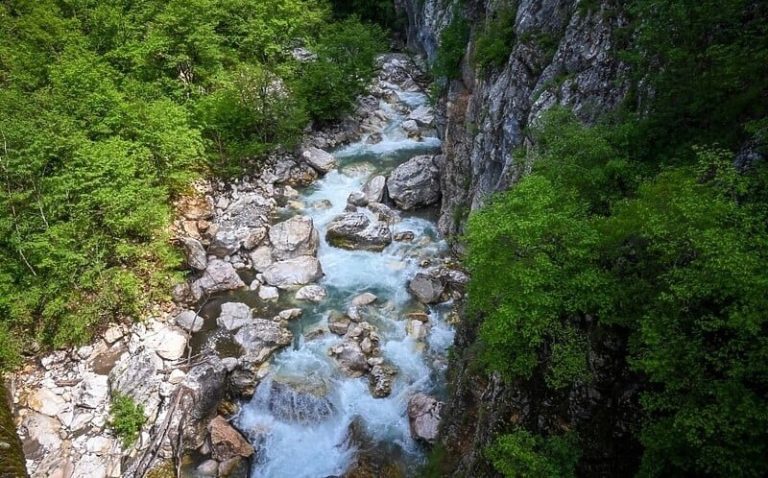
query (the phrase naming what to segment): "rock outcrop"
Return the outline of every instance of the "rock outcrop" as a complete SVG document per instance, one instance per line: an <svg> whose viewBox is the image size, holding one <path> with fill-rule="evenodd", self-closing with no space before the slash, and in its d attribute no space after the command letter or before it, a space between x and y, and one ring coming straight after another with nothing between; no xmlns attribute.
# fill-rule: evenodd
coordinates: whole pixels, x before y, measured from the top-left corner
<svg viewBox="0 0 768 478"><path fill-rule="evenodd" d="M402 164L394 169L387 180L387 190L390 197L398 207L404 210L411 210L435 204L440 200L440 172L434 156L417 156Z"/></svg>

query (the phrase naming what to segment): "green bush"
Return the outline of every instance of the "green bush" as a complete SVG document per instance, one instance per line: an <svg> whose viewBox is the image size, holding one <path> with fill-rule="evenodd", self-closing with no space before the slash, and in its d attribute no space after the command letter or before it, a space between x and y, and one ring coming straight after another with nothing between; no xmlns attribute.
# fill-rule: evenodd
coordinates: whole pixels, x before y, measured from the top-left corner
<svg viewBox="0 0 768 478"><path fill-rule="evenodd" d="M465 55L470 33L470 28L468 23L462 15L460 8L456 7L454 10L453 18L451 22L441 33L439 46L435 60L432 66L432 72L435 77L441 78L456 79L460 77L461 73L461 63Z"/></svg>
<svg viewBox="0 0 768 478"><path fill-rule="evenodd" d="M117 394L112 397L110 416L110 426L118 437L122 440L124 447L128 448L131 447L138 437L146 420L143 406L137 403L130 397L125 395Z"/></svg>
<svg viewBox="0 0 768 478"><path fill-rule="evenodd" d="M575 477L575 471L580 455L576 436L572 434L542 438L523 430L517 430L511 433L502 435L486 450L486 454L496 470L506 478L564 478Z"/></svg>
<svg viewBox="0 0 768 478"><path fill-rule="evenodd" d="M474 58L474 62L477 67L482 70L486 70L501 67L506 63L510 55L515 44L516 36L515 31L516 9L509 6L505 6L488 21L483 29L478 35L475 42Z"/></svg>

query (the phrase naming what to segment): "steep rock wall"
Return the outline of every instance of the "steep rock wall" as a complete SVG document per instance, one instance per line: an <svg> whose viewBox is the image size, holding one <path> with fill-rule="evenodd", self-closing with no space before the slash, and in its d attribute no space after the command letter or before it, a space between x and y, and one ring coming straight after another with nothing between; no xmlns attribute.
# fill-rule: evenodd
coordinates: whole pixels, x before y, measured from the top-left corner
<svg viewBox="0 0 768 478"><path fill-rule="evenodd" d="M473 51L477 36L488 21L513 2L493 0L464 0L455 7L451 0L396 0L402 11L408 15L408 45L431 62L436 59L441 32L456 15L463 15L472 29L461 67L461 78L451 81L438 101L438 114L446 159L441 172L442 198L440 228L446 235L460 234L470 211L481 207L492 193L512 187L531 167L519 151L532 145L529 130L544 111L558 105L570 108L584 122L594 122L601 114L616 109L629 94L628 66L617 58L618 42L627 22L614 0L519 0L516 5L515 43L504 66L482 72L473 67ZM584 324L584 335L591 337L590 364L596 381L556 392L546 389L542 375L514 385L478 371L471 356L477 325L466 321L459 325L449 380L450 395L443 421L437 476L474 477L498 476L483 453L498 435L518 425L545 435L577 428L585 452L579 466L579 476L630 476L637 465L638 447L631 434L637 418L637 378L625 366L626 338L621 331L592 330L590 324Z"/></svg>

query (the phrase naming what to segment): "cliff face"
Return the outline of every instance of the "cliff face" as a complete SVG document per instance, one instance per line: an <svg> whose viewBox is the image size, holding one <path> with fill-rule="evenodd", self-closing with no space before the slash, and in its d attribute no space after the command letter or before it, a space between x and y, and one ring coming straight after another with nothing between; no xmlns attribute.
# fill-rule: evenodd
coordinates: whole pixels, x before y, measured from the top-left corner
<svg viewBox="0 0 768 478"><path fill-rule="evenodd" d="M445 151L449 159L443 172L443 200L440 226L445 233L458 233L468 212L479 207L490 194L514 184L530 165L515 159L515 151L529 142L526 131L544 111L556 105L569 106L583 121L592 121L601 113L613 109L625 98L628 88L624 79L628 69L615 55L618 32L626 25L626 20L612 0L587 1L569 0L518 0L515 23L515 44L504 67L491 71L475 71L471 65L475 39L484 24L513 2L486 0L467 0L457 8L448 0L399 0L401 8L409 17L408 40L410 47L420 52L431 61L435 59L441 31L450 23L454 15L463 15L473 29L462 66L462 78L451 82L442 103Z"/></svg>
<svg viewBox="0 0 768 478"><path fill-rule="evenodd" d="M618 106L628 96L627 66L615 56L620 35L627 22L614 0L518 0L514 28L516 41L505 64L494 70L475 70L472 56L476 39L486 23L513 1L467 0L455 8L450 0L397 0L401 9L408 15L408 45L431 61L436 58L441 31L449 25L455 15L463 15L472 29L462 64L461 79L451 81L438 104L446 160L441 172L442 200L440 227L445 234L460 234L469 212L481 206L491 193L511 187L531 168L517 151L532 144L528 131L544 111L560 104L574 111L581 120L589 123ZM629 434L636 421L636 378L628 371L624 359L627 340L620 331L592 330L586 323L584 332L591 338L590 366L597 380L592 383L557 392L547 390L540 376L523 383L509 384L480 372L472 365L471 348L477 327L465 321L459 327L449 382L450 393L442 427L440 476L497 476L483 454L496 435L518 425L545 434L577 429L585 452L578 471L581 476L630 476L636 465L637 445Z"/></svg>

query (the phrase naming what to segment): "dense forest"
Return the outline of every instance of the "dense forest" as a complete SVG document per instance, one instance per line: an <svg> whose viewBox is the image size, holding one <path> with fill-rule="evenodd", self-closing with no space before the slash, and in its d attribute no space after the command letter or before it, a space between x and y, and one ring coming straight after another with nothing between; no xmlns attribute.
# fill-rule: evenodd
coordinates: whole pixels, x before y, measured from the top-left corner
<svg viewBox="0 0 768 478"><path fill-rule="evenodd" d="M530 133L534 146L517 153L534 164L532 173L470 218L465 239L469 249L467 264L471 273L468 312L480 332L470 353L474 364L521 388L543 387L551 397L566 397L573 386L596 380L590 348L610 335L628 344L621 355L641 391L635 435L643 449L638 476L704 476L759 477L768 474L768 278L768 173L764 159L768 142L768 4L751 1L663 1L633 0L623 7L630 20L620 55L632 66L634 90L621 109L590 126L579 124L568 110L554 109L545 114ZM529 423L501 434L485 454L499 472L508 477L574 476L582 449L591 438L564 424L561 434ZM515 40L507 24L515 15L498 15L475 42L477 68L492 70ZM462 20L454 20L437 62L446 75L462 58L445 45L460 45L467 32Z"/></svg>
<svg viewBox="0 0 768 478"><path fill-rule="evenodd" d="M331 122L347 113L373 73L374 56L385 48L384 31L353 16L358 7L341 2L336 7L322 0L208 0L178 1L14 0L0 4L0 164L3 170L0 209L0 369L19 363L21 351L30 352L87 341L99 326L115 319L138 317L144 307L167 294L182 265L168 234L171 199L183 193L195 177L236 175L256 171L261 160L276 148L291 149L309 122ZM315 61L302 61L299 48L316 56Z"/></svg>

